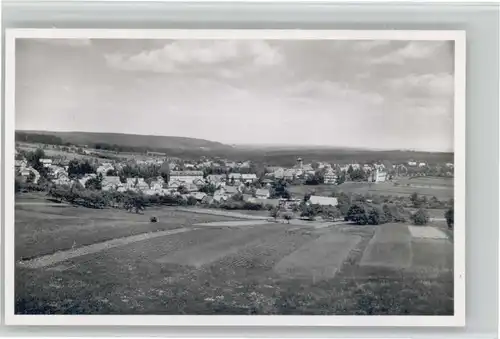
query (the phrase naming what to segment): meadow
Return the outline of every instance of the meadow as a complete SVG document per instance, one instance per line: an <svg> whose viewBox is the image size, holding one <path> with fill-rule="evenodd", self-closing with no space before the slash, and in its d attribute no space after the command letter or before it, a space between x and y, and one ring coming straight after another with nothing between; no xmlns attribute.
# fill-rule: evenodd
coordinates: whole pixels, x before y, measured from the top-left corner
<svg viewBox="0 0 500 339"><path fill-rule="evenodd" d="M447 200L453 198L454 194L453 178L436 178L420 177L418 178L404 178L391 182L372 183L366 182L346 182L340 185L329 185L325 184L315 185L289 185L289 191L293 194L299 196L314 192L315 195L330 196L333 192L355 193L364 195L368 194L390 196L410 196L415 192L420 195L430 198L435 197L441 200Z"/></svg>
<svg viewBox="0 0 500 339"><path fill-rule="evenodd" d="M389 224L376 226L324 225L313 223L284 224L258 220L235 223L239 218L182 211L167 207L148 211L143 215L111 210L95 210L73 207L55 207L33 199L18 199L16 207L16 312L22 314L335 314L339 315L378 314L449 315L453 313L453 296L452 243L444 222L433 222L428 229L441 230L442 239L428 239L413 235L408 224ZM85 249L112 239L133 239L121 245L85 252ZM28 268L20 258L45 258L56 251L59 261L41 260L36 268ZM133 237L144 233L161 235L156 237L137 239ZM160 223L149 223L149 215L159 216Z"/></svg>

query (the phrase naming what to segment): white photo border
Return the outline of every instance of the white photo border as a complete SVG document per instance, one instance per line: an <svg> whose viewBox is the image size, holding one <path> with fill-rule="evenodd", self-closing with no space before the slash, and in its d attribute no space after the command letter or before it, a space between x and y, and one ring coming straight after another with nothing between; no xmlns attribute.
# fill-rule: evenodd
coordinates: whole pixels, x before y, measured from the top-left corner
<svg viewBox="0 0 500 339"><path fill-rule="evenodd" d="M4 173L5 177L4 223L5 227L4 252L4 287L5 315L4 320L6 325L23 325L70 326L74 325L105 326L266 326L379 327L465 327L466 306L465 301L465 258L466 156L466 114L465 110L466 84L466 35L464 30L275 30L250 29L246 30L228 30L116 29L5 29L5 139L3 151L5 155ZM8 183L14 182L15 118L15 41L22 38L51 39L57 38L76 39L225 39L306 40L397 40L454 41L454 154L455 170L454 185L455 213L454 236L454 316L316 316L254 315L250 316L192 315L28 315L15 315L15 305L14 280L15 276L14 185Z"/></svg>

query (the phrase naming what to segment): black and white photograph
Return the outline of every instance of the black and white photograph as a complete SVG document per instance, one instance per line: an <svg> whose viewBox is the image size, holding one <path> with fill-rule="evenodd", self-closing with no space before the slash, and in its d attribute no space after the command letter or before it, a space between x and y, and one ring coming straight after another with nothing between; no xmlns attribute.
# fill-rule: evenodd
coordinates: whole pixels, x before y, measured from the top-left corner
<svg viewBox="0 0 500 339"><path fill-rule="evenodd" d="M11 289L10 317L41 323L35 316L124 316L123 325L151 316L163 323L162 316L238 316L242 319L262 319L254 316L305 316L335 325L413 325L461 324L464 320L465 136L465 49L463 32L341 31L158 31L58 30L13 30L7 45L7 118L6 146L11 142L9 168L12 197L6 233L8 278L5 286Z"/></svg>

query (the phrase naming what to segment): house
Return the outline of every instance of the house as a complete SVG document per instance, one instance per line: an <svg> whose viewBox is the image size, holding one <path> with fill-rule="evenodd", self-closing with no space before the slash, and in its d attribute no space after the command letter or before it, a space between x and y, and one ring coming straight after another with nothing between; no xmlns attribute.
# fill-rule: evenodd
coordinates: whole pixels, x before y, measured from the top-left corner
<svg viewBox="0 0 500 339"><path fill-rule="evenodd" d="M424 162L420 162L418 165L418 167L425 167L428 165Z"/></svg>
<svg viewBox="0 0 500 339"><path fill-rule="evenodd" d="M387 178L387 172L378 168L377 168L369 175L368 180L370 182L376 182L374 183L381 182L385 182Z"/></svg>
<svg viewBox="0 0 500 339"><path fill-rule="evenodd" d="M284 171L283 178L286 180L293 180L296 175L296 171L295 171L292 169L288 169Z"/></svg>
<svg viewBox="0 0 500 339"><path fill-rule="evenodd" d="M303 201L300 199L294 199L290 198L292 199L280 199L280 207L289 210L293 209L294 207L300 205L300 203Z"/></svg>
<svg viewBox="0 0 500 339"><path fill-rule="evenodd" d="M284 178L285 170L286 169L281 168L277 168L277 169L273 171L273 174L274 178L279 179Z"/></svg>
<svg viewBox="0 0 500 339"><path fill-rule="evenodd" d="M333 169L331 168L330 168L326 170L324 174L324 183L327 184L335 184L337 180L337 175Z"/></svg>
<svg viewBox="0 0 500 339"><path fill-rule="evenodd" d="M219 190L215 192L213 196L213 201L219 202L219 203L227 200L229 197L225 192L224 190Z"/></svg>
<svg viewBox="0 0 500 339"><path fill-rule="evenodd" d="M169 181L168 185L168 189L172 190L176 190L180 187L183 186L184 183L179 181Z"/></svg>
<svg viewBox="0 0 500 339"><path fill-rule="evenodd" d="M102 190L105 191L115 190L119 187L125 185L120 181L120 177L116 176L104 176L101 185L102 186Z"/></svg>
<svg viewBox="0 0 500 339"><path fill-rule="evenodd" d="M269 189L257 189L255 195L256 198L261 199L266 199L270 198L270 193Z"/></svg>
<svg viewBox="0 0 500 339"><path fill-rule="evenodd" d="M261 181L261 184L267 187L271 186L272 185L274 181L270 179L265 179Z"/></svg>
<svg viewBox="0 0 500 339"><path fill-rule="evenodd" d="M223 192L227 195L232 196L237 194L241 192L240 191L239 187L233 186L227 186L218 190L224 191Z"/></svg>
<svg viewBox="0 0 500 339"><path fill-rule="evenodd" d="M206 182L202 179L195 179L193 182L193 184L197 186L198 188L201 187L205 186L206 184Z"/></svg>
<svg viewBox="0 0 500 339"><path fill-rule="evenodd" d="M200 188L196 185L192 183L189 183L181 185L186 188L189 192L197 192L199 189Z"/></svg>
<svg viewBox="0 0 500 339"><path fill-rule="evenodd" d="M185 169L190 170L194 170L196 167L196 165L189 163L185 163L184 166Z"/></svg>
<svg viewBox="0 0 500 339"><path fill-rule="evenodd" d="M256 198L251 195L252 194L243 194L243 201L248 202L254 203L256 202Z"/></svg>
<svg viewBox="0 0 500 339"><path fill-rule="evenodd" d="M63 186L67 185L67 186L71 185L72 181L68 176L60 176L60 177L53 180L52 181L55 185L59 186Z"/></svg>
<svg viewBox="0 0 500 339"><path fill-rule="evenodd" d="M208 175L206 179L207 182L216 186L216 187L220 187L221 185L225 184L226 179L226 175Z"/></svg>
<svg viewBox="0 0 500 339"><path fill-rule="evenodd" d="M84 187L85 187L86 182L92 178L95 178L96 176L96 174L92 174L94 173L90 174L86 174L83 178L79 179L80 184Z"/></svg>
<svg viewBox="0 0 500 339"><path fill-rule="evenodd" d="M451 168L455 167L454 166L454 164L452 163L446 163L446 167Z"/></svg>
<svg viewBox="0 0 500 339"><path fill-rule="evenodd" d="M315 196L314 196L313 194L308 201L309 204L325 206L336 206L338 205L338 201L336 197Z"/></svg>
<svg viewBox="0 0 500 339"><path fill-rule="evenodd" d="M310 171L314 172L314 169L311 164L305 164L307 165L303 165L303 167L301 169L305 172L312 172Z"/></svg>
<svg viewBox="0 0 500 339"><path fill-rule="evenodd" d="M186 183L192 183L197 179L203 180L203 172L201 171L171 171L169 180L169 184L171 182L178 181Z"/></svg>
<svg viewBox="0 0 500 339"><path fill-rule="evenodd" d="M25 160L15 160L15 168L19 169L27 167L27 161Z"/></svg>
<svg viewBox="0 0 500 339"><path fill-rule="evenodd" d="M413 160L407 162L408 166L417 166L417 162L415 161L411 161Z"/></svg>
<svg viewBox="0 0 500 339"><path fill-rule="evenodd" d="M206 195L201 201L202 204L207 204L207 205L211 204L214 200L214 198L212 196Z"/></svg>
<svg viewBox="0 0 500 339"><path fill-rule="evenodd" d="M33 168L29 167L28 167L21 169L20 175L26 179L26 180L32 175L34 176L32 182L35 184L37 184L40 178L40 175L38 171Z"/></svg>
<svg viewBox="0 0 500 339"><path fill-rule="evenodd" d="M243 174L242 173L241 178L244 183L251 183L256 181L257 179L257 175L255 174Z"/></svg>
<svg viewBox="0 0 500 339"><path fill-rule="evenodd" d="M50 167L52 164L52 159L44 158L42 158L38 160L40 161L40 162L43 166L44 167Z"/></svg>
<svg viewBox="0 0 500 339"><path fill-rule="evenodd" d="M202 192L195 192L190 195L196 199L196 200L201 202L206 197L207 197L207 194Z"/></svg>
<svg viewBox="0 0 500 339"><path fill-rule="evenodd" d="M228 176L229 182L241 182L242 180L242 174L240 173L230 173Z"/></svg>
<svg viewBox="0 0 500 339"><path fill-rule="evenodd" d="M109 170L114 170L114 168L112 164L110 163L102 163L96 170L97 174L99 174L106 175Z"/></svg>
<svg viewBox="0 0 500 339"><path fill-rule="evenodd" d="M150 186L149 184L150 189L158 191L159 190L163 189L163 187L165 182L163 178L162 177L158 177L150 182Z"/></svg>

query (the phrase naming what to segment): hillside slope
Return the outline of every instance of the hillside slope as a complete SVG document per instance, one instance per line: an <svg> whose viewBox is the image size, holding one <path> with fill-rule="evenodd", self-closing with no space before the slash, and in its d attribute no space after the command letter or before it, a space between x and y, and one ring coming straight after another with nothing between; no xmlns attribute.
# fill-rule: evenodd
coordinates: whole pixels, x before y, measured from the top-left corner
<svg viewBox="0 0 500 339"><path fill-rule="evenodd" d="M99 143L113 145L118 145L126 147L143 147L153 149L167 149L190 150L196 149L217 150L224 150L232 147L218 142L208 140L183 137L145 135L110 133L80 132L63 132L41 131L16 131L16 141L29 141L33 136L40 135L54 136L61 139L65 143L69 143L79 145L94 145Z"/></svg>

